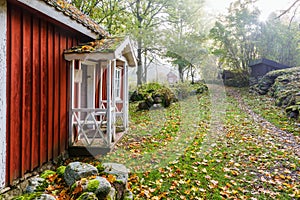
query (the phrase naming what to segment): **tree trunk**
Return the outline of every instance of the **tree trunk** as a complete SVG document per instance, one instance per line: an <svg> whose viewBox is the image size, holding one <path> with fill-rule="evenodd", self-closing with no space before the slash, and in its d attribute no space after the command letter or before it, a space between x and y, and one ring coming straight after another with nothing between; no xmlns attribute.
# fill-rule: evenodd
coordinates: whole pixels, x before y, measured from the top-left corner
<svg viewBox="0 0 300 200"><path fill-rule="evenodd" d="M147 83L147 70L148 72L147 68L148 70L147 61L147 51L145 48L144 53L144 62L143 67L144 65L143 72L143 78L142 76L143 83Z"/></svg>
<svg viewBox="0 0 300 200"><path fill-rule="evenodd" d="M143 82L142 78L143 80L143 72L142 57L142 52L141 48L142 44L141 38L138 38L138 42L137 57L138 60L137 61L138 66L137 69L137 83L138 87L140 84L141 86Z"/></svg>
<svg viewBox="0 0 300 200"><path fill-rule="evenodd" d="M138 42L137 57L137 66L138 64L137 71L137 86L142 85L143 81L142 79L143 77L143 73L142 56L142 40L141 35L142 25L143 19L140 14L140 0L137 0L136 3L136 15L138 22L139 37L137 38Z"/></svg>
<svg viewBox="0 0 300 200"><path fill-rule="evenodd" d="M181 82L185 82L182 80L184 79L183 74L184 76L183 71L183 66L179 64L178 65L178 69L179 75Z"/></svg>

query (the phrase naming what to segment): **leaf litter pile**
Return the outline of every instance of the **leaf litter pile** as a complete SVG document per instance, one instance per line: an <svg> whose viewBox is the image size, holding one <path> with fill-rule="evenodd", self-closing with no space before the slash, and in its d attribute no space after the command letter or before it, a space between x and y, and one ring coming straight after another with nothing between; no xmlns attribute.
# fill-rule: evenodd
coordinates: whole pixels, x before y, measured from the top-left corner
<svg viewBox="0 0 300 200"><path fill-rule="evenodd" d="M113 162L124 163L131 171L129 179L129 186L136 199L251 199L300 199L300 192L299 127L294 126L294 133L285 132L285 127L277 128L252 111L243 102L236 93L231 91L219 100L220 109L218 109L212 95L203 95L178 102L167 109L144 111L134 111L133 104L131 110L130 129L127 135L123 138L114 151L103 159ZM271 107L279 112L278 108ZM252 104L256 105L254 98Z"/></svg>

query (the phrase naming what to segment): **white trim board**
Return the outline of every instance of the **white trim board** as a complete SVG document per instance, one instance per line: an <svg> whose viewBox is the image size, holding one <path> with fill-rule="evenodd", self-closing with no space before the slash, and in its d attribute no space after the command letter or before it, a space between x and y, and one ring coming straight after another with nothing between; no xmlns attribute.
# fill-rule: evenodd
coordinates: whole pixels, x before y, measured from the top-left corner
<svg viewBox="0 0 300 200"><path fill-rule="evenodd" d="M4 187L5 186L6 168L6 41L7 35L6 37L7 31L7 4L6 0L0 0L0 25L1 29L6 31L0 31L0 189Z"/></svg>

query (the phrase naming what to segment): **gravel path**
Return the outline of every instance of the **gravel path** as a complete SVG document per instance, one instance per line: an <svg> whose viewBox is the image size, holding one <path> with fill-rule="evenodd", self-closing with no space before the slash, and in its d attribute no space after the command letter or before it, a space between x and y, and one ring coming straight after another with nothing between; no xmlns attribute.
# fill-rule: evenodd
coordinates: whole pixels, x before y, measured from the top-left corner
<svg viewBox="0 0 300 200"><path fill-rule="evenodd" d="M233 89L228 89L228 93L238 101L240 109L249 114L253 119L256 123L260 124L261 128L265 130L268 135L272 135L270 139L276 141L281 149L293 153L299 157L300 157L300 137L296 136L291 133L290 133L278 128L259 115L252 111L249 106L245 104L237 91Z"/></svg>

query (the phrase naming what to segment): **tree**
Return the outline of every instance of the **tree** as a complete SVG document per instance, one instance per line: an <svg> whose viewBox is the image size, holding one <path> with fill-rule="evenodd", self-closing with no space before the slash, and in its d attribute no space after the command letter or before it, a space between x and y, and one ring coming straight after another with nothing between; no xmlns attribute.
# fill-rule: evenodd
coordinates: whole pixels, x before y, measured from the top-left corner
<svg viewBox="0 0 300 200"><path fill-rule="evenodd" d="M237 71L242 72L241 74L247 75L247 69L250 61L258 57L258 54L256 46L258 39L261 35L260 26L260 22L258 21L259 11L257 8L251 7L253 2L251 1L243 1L245 2L237 1L232 3L229 9L229 15L225 16L217 21L214 26L210 31L210 37L214 41L211 49L213 54L218 56L220 61L223 65L223 66Z"/></svg>
<svg viewBox="0 0 300 200"><path fill-rule="evenodd" d="M277 18L275 13L273 13L266 22L261 24L261 36L258 43L258 49L261 56L262 57L268 58L289 66L295 66L300 64L298 59L299 55L298 45L299 37L298 24L294 22L290 23L290 20L285 20L282 18Z"/></svg>
<svg viewBox="0 0 300 200"><path fill-rule="evenodd" d="M206 52L203 47L205 36L205 30L202 21L201 10L203 5L203 1L182 0L178 0L173 2L168 9L168 14L166 27L168 27L164 30L165 36L165 46L166 56L170 58L173 64L177 65L180 79L183 83L184 79L184 72L189 71L193 82L195 71L195 67L199 65L202 54Z"/></svg>
<svg viewBox="0 0 300 200"><path fill-rule="evenodd" d="M168 6L169 0L133 0L128 2L130 2L132 6L129 8L134 17L133 24L134 29L130 33L137 39L137 57L138 61L137 76L137 85L141 85L145 81L147 76L146 67L146 61L143 66L142 58L143 54L145 59L149 51L153 52L155 48L150 48L154 46L153 39L158 36L156 31L159 29L159 25L161 24L163 19L160 15L164 12L164 9Z"/></svg>
<svg viewBox="0 0 300 200"><path fill-rule="evenodd" d="M88 15L98 23L104 26L109 33L113 35L121 35L126 33L128 29L131 29L132 23L132 16L128 9L131 5L131 4L124 0L88 0L90 1L82 0L71 0L71 4L72 4L82 11L84 14Z"/></svg>

